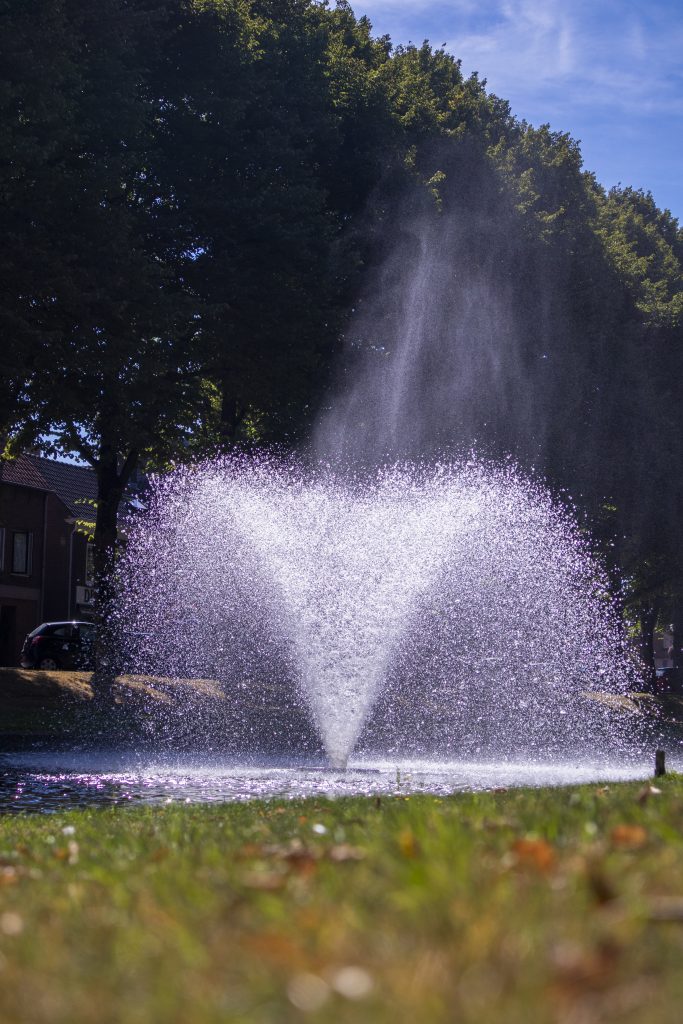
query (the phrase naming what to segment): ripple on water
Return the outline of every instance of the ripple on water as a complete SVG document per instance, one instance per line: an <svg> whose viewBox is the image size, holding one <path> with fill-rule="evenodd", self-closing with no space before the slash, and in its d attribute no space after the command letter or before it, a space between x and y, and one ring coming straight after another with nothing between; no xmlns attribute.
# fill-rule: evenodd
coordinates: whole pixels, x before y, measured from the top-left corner
<svg viewBox="0 0 683 1024"><path fill-rule="evenodd" d="M331 770L311 761L264 761L240 764L130 760L114 755L87 756L40 753L4 755L0 773L0 811L49 813L70 808L140 804L151 805L190 803L242 802L257 799L359 796L423 793L446 795L456 792L521 786L572 785L601 781L622 781L645 778L651 771L650 764L638 763L609 766L586 763L525 763L427 762L353 761L344 773Z"/></svg>

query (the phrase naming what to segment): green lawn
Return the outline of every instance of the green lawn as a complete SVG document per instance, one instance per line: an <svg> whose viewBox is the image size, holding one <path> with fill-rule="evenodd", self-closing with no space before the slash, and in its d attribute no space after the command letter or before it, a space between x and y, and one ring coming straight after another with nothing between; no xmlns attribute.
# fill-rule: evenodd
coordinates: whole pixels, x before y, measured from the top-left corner
<svg viewBox="0 0 683 1024"><path fill-rule="evenodd" d="M561 1022L680 1022L683 1010L683 778L668 775L653 788L637 784L431 797L120 809L3 818L0 822L0 1020L10 1022L184 1022L367 1022Z"/></svg>

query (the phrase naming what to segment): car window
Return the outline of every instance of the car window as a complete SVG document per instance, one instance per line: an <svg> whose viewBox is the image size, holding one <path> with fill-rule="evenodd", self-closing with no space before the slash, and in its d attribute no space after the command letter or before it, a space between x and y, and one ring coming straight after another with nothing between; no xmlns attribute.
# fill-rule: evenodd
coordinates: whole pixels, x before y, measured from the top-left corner
<svg viewBox="0 0 683 1024"><path fill-rule="evenodd" d="M51 635L62 638L70 638L73 633L73 627L69 624L68 624L52 627L47 632Z"/></svg>
<svg viewBox="0 0 683 1024"><path fill-rule="evenodd" d="M44 623L36 627L32 632L28 633L29 637L34 637L42 633L47 628Z"/></svg>

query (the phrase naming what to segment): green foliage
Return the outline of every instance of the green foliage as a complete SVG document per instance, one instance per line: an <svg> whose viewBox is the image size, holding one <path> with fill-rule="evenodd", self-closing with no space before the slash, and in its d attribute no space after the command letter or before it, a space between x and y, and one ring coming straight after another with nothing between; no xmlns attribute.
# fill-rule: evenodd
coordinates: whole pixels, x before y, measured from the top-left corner
<svg viewBox="0 0 683 1024"><path fill-rule="evenodd" d="M585 186L581 155L578 143L565 133L553 132L547 124L537 129L523 123L514 131L512 146L509 138L501 139L492 150L492 155L502 172L505 182L515 196L517 209L527 230L534 231L545 244L556 243L567 238L573 242L578 227L586 228L588 220L594 211L591 197Z"/></svg>
<svg viewBox="0 0 683 1024"><path fill-rule="evenodd" d="M616 187L600 197L598 231L607 252L619 274L628 282L629 288L647 322L679 327L683 318L683 231L668 211L660 211L656 206L651 194L629 188Z"/></svg>
<svg viewBox="0 0 683 1024"><path fill-rule="evenodd" d="M50 343L55 327L45 315L54 297L53 284L56 267L52 254L54 240L39 212L53 203L53 164L59 153L71 143L75 115L70 101L76 88L75 43L64 20L61 4L3 2L0 7L0 204L2 208L3 245L0 254L0 272L3 282L3 297L0 307L0 443L3 448L9 435L15 433L27 413L27 387L34 377L42 346Z"/></svg>
<svg viewBox="0 0 683 1024"><path fill-rule="evenodd" d="M315 413L352 311L403 219L423 214L453 225L452 254L508 300L515 331L503 324L498 344L516 349L530 409L517 421L479 399L467 433L467 411L455 411L446 444L480 444L495 455L509 454L576 496L615 565L622 564L636 594L662 577L667 602L683 592L683 550L678 523L683 492L683 428L680 396L683 350L683 234L675 219L644 192L622 187L605 192L583 168L579 145L566 133L520 123L476 75L464 78L458 59L427 44L394 48L344 1L333 6L302 0L6 0L0 4L0 183L6 241L0 256L0 447L10 452L32 443L77 452L97 469L100 491L95 532L100 578L111 575L119 498L136 467L162 469L222 447L298 441Z"/></svg>

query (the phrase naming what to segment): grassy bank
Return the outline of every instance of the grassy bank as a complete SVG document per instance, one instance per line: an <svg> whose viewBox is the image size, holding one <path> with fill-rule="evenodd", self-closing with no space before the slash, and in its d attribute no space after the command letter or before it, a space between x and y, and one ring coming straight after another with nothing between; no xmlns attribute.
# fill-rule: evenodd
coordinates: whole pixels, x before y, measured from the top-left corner
<svg viewBox="0 0 683 1024"><path fill-rule="evenodd" d="M637 784L465 795L445 799L425 797L71 812L52 816L3 818L0 828L0 1020L52 1024L80 1022L290 1022L525 1022L678 1022L683 993L683 780L668 776L654 788Z"/></svg>
<svg viewBox="0 0 683 1024"><path fill-rule="evenodd" d="M99 746L103 735L111 742L151 742L160 745L206 749L207 742L216 749L291 749L318 749L318 738L312 731L309 715L294 706L279 682L265 680L252 689L226 692L218 681L209 679L174 679L156 676L124 675L117 677L114 690L115 706L107 711L93 697L90 671L46 671L0 668L0 749L12 749L35 739L47 746L94 740ZM616 695L594 691L583 694L585 699L610 708L614 715L645 720L671 743L680 744L683 721L683 696L671 694L653 695L644 694Z"/></svg>
<svg viewBox="0 0 683 1024"><path fill-rule="evenodd" d="M103 726L103 711L93 700L92 673L84 671L44 671L13 668L0 668L0 747L3 737L19 735L25 737L40 736L57 740L98 734ZM127 731L141 729L147 717L156 712L181 719L191 711L201 716L220 707L224 700L224 695L217 682L210 680L174 680L161 677L124 675L117 677L114 690L115 708L124 714Z"/></svg>

